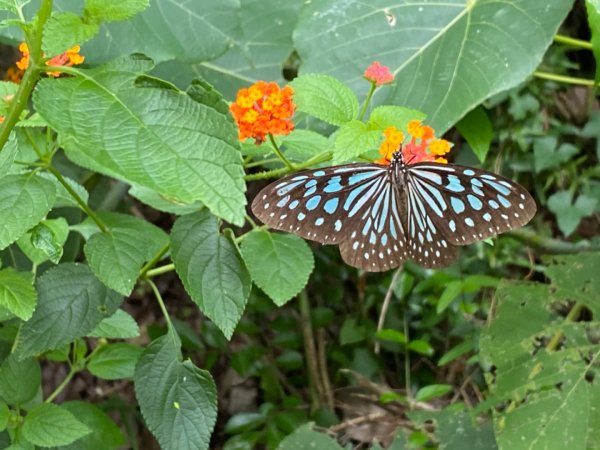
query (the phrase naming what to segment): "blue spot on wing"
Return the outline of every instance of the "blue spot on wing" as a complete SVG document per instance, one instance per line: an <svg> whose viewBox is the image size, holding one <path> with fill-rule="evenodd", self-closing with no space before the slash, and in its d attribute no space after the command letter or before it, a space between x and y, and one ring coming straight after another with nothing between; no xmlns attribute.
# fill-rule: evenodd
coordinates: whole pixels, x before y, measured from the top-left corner
<svg viewBox="0 0 600 450"><path fill-rule="evenodd" d="M455 175L449 175L447 176L448 182L448 186L447 184L446 188L454 192L462 192L466 189L462 186L460 179Z"/></svg>
<svg viewBox="0 0 600 450"><path fill-rule="evenodd" d="M330 199L326 201L323 207L325 211L329 214L334 214L337 208L339 203L339 199L336 197Z"/></svg>
<svg viewBox="0 0 600 450"><path fill-rule="evenodd" d="M315 209L316 209L320 202L322 196L316 195L315 196L309 199L306 203L306 208L311 211Z"/></svg>
<svg viewBox="0 0 600 450"><path fill-rule="evenodd" d="M451 206L455 213L461 213L465 210L465 206L463 202L459 199L455 197L451 197Z"/></svg>

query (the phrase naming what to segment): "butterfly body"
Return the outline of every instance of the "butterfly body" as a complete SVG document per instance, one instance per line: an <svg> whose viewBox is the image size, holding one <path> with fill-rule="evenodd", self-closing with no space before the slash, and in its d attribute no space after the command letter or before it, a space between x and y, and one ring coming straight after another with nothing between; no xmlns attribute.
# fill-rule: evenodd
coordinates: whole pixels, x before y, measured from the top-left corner
<svg viewBox="0 0 600 450"><path fill-rule="evenodd" d="M466 245L526 224L535 215L536 207L533 199L525 189L505 177L481 170L457 165L426 162L406 164L400 150L395 152L389 165L356 163L300 172L281 179L267 186L257 195L252 204L252 210L259 219L272 228L290 232L322 244L339 244L342 257L349 265L369 271L381 271L391 269L410 259L425 267L444 267L453 263L457 256L457 246Z"/></svg>

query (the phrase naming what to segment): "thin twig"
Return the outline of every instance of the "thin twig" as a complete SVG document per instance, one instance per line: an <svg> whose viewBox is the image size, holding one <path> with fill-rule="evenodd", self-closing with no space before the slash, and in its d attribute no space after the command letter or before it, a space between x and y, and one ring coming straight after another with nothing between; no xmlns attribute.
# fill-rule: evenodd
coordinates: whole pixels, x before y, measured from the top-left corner
<svg viewBox="0 0 600 450"><path fill-rule="evenodd" d="M377 333L383 329L384 322L394 289L398 281L398 279L402 269L402 265L401 267L397 269L393 276L388 289L386 293L379 317L376 331ZM374 346L374 350L375 354L380 354L380 342L376 341Z"/></svg>

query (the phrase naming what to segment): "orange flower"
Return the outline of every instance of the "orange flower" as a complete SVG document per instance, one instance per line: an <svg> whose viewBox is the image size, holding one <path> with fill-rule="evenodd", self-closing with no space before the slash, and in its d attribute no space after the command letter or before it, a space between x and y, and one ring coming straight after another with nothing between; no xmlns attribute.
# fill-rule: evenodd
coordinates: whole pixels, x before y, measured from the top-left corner
<svg viewBox="0 0 600 450"><path fill-rule="evenodd" d="M394 81L394 76L390 70L388 66L383 66L377 61L375 61L367 68L363 74L364 78L378 86L391 83Z"/></svg>
<svg viewBox="0 0 600 450"><path fill-rule="evenodd" d="M18 84L21 82L24 72L24 71L16 67L10 66L6 71L4 77L5 81L13 82L14 83Z"/></svg>
<svg viewBox="0 0 600 450"><path fill-rule="evenodd" d="M385 139L381 145L379 150L382 157L374 162L377 164L389 165L394 153L401 150L404 162L410 164L427 161L434 161L440 163L447 163L447 160L441 156L446 155L451 149L449 142L443 139L436 139L434 131L431 127L424 125L419 120L410 120L407 125L408 134L411 136L411 140L403 145L404 135L394 127L389 127L384 131Z"/></svg>
<svg viewBox="0 0 600 450"><path fill-rule="evenodd" d="M46 65L55 66L71 66L80 64L84 62L85 57L79 54L80 46L76 45L60 55L55 56L46 61ZM18 46L23 56L15 65L22 71L26 70L29 64L29 57L30 55L27 43L23 42ZM62 73L58 71L46 72L50 76L57 77Z"/></svg>
<svg viewBox="0 0 600 450"><path fill-rule="evenodd" d="M243 88L238 91L236 101L230 105L230 110L238 126L240 141L253 137L258 145L264 142L268 134L277 135L287 135L294 129L294 125L290 118L294 114L295 106L292 99L293 95L293 90L290 86L286 86L282 89L274 82L259 81L248 88Z"/></svg>

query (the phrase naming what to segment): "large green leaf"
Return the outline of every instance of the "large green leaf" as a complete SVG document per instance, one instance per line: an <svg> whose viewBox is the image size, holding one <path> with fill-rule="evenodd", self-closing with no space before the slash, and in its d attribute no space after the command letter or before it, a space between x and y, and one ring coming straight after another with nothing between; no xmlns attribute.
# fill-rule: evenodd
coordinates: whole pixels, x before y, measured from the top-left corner
<svg viewBox="0 0 600 450"><path fill-rule="evenodd" d="M600 262L600 253L582 253L577 255L556 257L548 267L547 274L551 280L550 284L515 282L502 284L497 291L497 308L489 326L485 329L480 340L481 360L485 367L495 367L487 376L492 397L497 402L510 401L509 407L495 414L496 437L500 448L523 449L552 448L596 448L600 443L600 432L597 426L600 416L597 405L600 401L600 386L595 380L600 361L600 346L598 337L600 308L600 281L595 274ZM568 305L572 308L587 307L590 312L591 321L572 322L557 313L557 305Z"/></svg>
<svg viewBox="0 0 600 450"><path fill-rule="evenodd" d="M102 282L112 289L124 295L130 294L136 282L139 271L143 263L151 258L162 248L168 244L168 237L164 231L152 224L134 216L114 213L105 213L100 215L110 228L110 231L92 234L86 243L84 249L85 254L91 269Z"/></svg>
<svg viewBox="0 0 600 450"><path fill-rule="evenodd" d="M23 436L28 441L40 447L51 447L70 444L82 437L92 432L92 430L81 422L70 412L66 409L51 403L42 403L29 411L23 422L23 426L22 430Z"/></svg>
<svg viewBox="0 0 600 450"><path fill-rule="evenodd" d="M0 366L0 397L4 401L12 405L21 405L33 399L40 389L41 381L41 370L38 361L34 358L27 358L21 361L17 360L15 356L11 354L4 360Z"/></svg>
<svg viewBox="0 0 600 450"><path fill-rule="evenodd" d="M0 178L0 251L16 240L30 228L41 221L54 204L56 190L53 184L47 180L33 174L23 174L19 175L8 175Z"/></svg>
<svg viewBox="0 0 600 450"><path fill-rule="evenodd" d="M40 353L47 350L57 349L77 338L87 335L103 319L113 314L121 304L123 298L103 285L86 265L70 263L59 265L45 272L37 281L36 285L38 293L38 305L31 319L22 325L16 344L15 352L20 359Z"/></svg>
<svg viewBox="0 0 600 450"><path fill-rule="evenodd" d="M219 234L219 225L216 218L205 209L197 213L186 215L177 219L171 232L172 258L177 272L191 298L199 307L223 332L226 337L230 338L245 308L251 287L250 276L233 243L225 237Z"/></svg>
<svg viewBox="0 0 600 450"><path fill-rule="evenodd" d="M188 95L161 80L145 77L144 73L152 67L150 61L137 56L129 59L125 58L86 72L85 76L40 81L33 96L36 109L59 134L68 157L77 164L119 179L149 188L169 198L184 203L202 202L216 215L240 226L243 222L246 202L244 176L235 127L231 117L213 102L206 104L199 102L195 90Z"/></svg>
<svg viewBox="0 0 600 450"><path fill-rule="evenodd" d="M169 333L152 342L143 353L137 364L134 378L136 395L144 419L150 430L158 440L163 450L208 449L211 435L217 416L217 404L216 387L210 373L197 367L189 360L181 362L180 343L175 333Z"/></svg>
<svg viewBox="0 0 600 450"><path fill-rule="evenodd" d="M22 320L28 320L32 315L36 305L37 295L33 285L33 274L30 272L19 272L10 267L0 270L0 305Z"/></svg>
<svg viewBox="0 0 600 450"><path fill-rule="evenodd" d="M279 306L283 305L301 290L306 284L314 266L313 254L307 244L299 237L287 234L271 233L265 230L260 230L248 234L242 243L242 254L254 283L262 289Z"/></svg>
<svg viewBox="0 0 600 450"><path fill-rule="evenodd" d="M134 369L143 349L127 343L121 342L120 343L108 344L104 345L94 352L87 365L88 370L97 377L108 380L113 380L125 378L132 378L134 374Z"/></svg>
<svg viewBox="0 0 600 450"><path fill-rule="evenodd" d="M428 114L428 122L441 133L489 96L518 85L536 69L559 26L571 7L572 0L549 0L545 1L517 0L502 3L495 0L417 0L409 2L378 0L371 2L349 2L345 0L314 0L306 5L294 33L294 40L302 62L301 73L326 73L348 83L355 92L366 93L370 85L361 78L364 71L374 59L390 67L396 76L394 87L381 89L378 100L386 103L412 107Z"/></svg>
<svg viewBox="0 0 600 450"><path fill-rule="evenodd" d="M91 432L72 444L60 446L60 450L91 450L96 449L111 450L115 450L122 447L125 443L125 439L121 430L101 409L90 403L82 401L68 401L61 404L61 407L65 409L75 416L78 420L89 428Z"/></svg>
<svg viewBox="0 0 600 450"><path fill-rule="evenodd" d="M113 339L124 339L136 337L140 335L139 327L133 318L126 312L119 308L113 315L102 320L88 335L91 337L97 337Z"/></svg>

